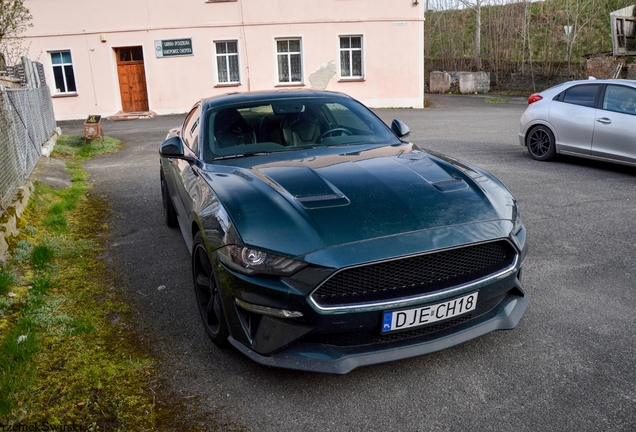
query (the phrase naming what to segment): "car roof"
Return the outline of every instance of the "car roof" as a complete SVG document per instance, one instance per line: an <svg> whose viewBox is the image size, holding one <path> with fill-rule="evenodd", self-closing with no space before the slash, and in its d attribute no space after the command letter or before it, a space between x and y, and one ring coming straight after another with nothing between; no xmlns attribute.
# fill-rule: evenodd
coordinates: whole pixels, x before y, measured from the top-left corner
<svg viewBox="0 0 636 432"><path fill-rule="evenodd" d="M584 80L577 80L571 81L564 83L569 85L578 84L627 84L632 86L636 85L636 80L624 79L596 79L592 79Z"/></svg>
<svg viewBox="0 0 636 432"><path fill-rule="evenodd" d="M280 89L278 90L252 91L250 92L233 92L202 99L200 103L204 109L214 106L219 106L229 104L276 99L306 98L315 98L328 97L332 99L352 100L352 98L342 93L329 91L319 91L308 89Z"/></svg>

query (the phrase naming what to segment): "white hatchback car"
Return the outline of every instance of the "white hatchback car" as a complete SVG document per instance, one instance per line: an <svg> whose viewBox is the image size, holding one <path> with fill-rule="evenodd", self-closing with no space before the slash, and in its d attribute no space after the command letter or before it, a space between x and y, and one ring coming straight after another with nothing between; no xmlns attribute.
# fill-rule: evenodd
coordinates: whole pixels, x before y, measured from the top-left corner
<svg viewBox="0 0 636 432"><path fill-rule="evenodd" d="M532 95L528 99L529 105L521 118L519 136L520 144L527 147L530 155L535 159L545 161L553 158L558 154L567 155L636 166L636 80L599 80L591 79L583 81L570 81Z"/></svg>

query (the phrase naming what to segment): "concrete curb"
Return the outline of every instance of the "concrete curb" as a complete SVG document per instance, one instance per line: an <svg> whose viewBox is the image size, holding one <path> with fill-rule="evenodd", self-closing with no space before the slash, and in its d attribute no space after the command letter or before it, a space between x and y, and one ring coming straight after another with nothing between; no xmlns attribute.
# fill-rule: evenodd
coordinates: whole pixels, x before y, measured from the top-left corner
<svg viewBox="0 0 636 432"><path fill-rule="evenodd" d="M9 206L0 219L0 264L6 262L8 258L8 238L18 236L19 232L17 228L17 222L26 208L34 188L33 182L29 180L18 191L16 199L13 204Z"/></svg>
<svg viewBox="0 0 636 432"><path fill-rule="evenodd" d="M20 234L17 228L17 223L28 204L32 192L34 188L33 183L29 178L23 186L18 189L17 196L15 200L4 212L0 218L0 264L6 263L8 256L8 248L9 250L8 239L11 237L16 237ZM61 134L61 130L58 126L51 136L42 146L42 156L49 157L55 145L57 140Z"/></svg>
<svg viewBox="0 0 636 432"><path fill-rule="evenodd" d="M42 156L49 157L52 152L57 140L62 133L61 128L57 127L56 127L53 133L49 139L42 145Z"/></svg>

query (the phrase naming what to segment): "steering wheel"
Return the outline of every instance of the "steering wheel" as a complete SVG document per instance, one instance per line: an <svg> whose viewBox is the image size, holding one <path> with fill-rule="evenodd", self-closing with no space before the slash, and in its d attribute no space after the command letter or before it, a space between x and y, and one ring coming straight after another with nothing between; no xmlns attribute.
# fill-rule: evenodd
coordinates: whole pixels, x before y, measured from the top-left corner
<svg viewBox="0 0 636 432"><path fill-rule="evenodd" d="M320 135L316 141L316 143L320 143L325 138L336 133L340 133L340 136L349 136L353 135L351 131L345 128L339 127L331 129L330 129Z"/></svg>

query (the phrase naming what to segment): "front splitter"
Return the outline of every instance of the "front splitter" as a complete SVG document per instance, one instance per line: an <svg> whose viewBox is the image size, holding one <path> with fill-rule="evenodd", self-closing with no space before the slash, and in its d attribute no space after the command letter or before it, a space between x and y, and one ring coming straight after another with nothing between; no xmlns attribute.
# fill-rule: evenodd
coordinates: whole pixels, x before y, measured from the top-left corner
<svg viewBox="0 0 636 432"><path fill-rule="evenodd" d="M336 374L345 374L358 367L399 360L431 353L445 349L468 341L498 330L506 330L513 329L519 322L529 303L529 297L525 295L510 295L498 305L497 312L493 317L471 327L448 336L433 340L397 348L383 349L379 348L368 352L351 354L340 351L331 347L320 346L321 350L316 350L316 344L300 343L294 345L270 356L262 356L229 336L229 341L234 347L254 361L264 365L273 367L306 371Z"/></svg>

